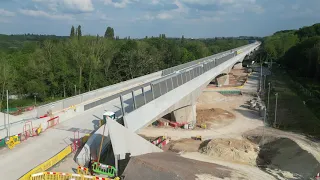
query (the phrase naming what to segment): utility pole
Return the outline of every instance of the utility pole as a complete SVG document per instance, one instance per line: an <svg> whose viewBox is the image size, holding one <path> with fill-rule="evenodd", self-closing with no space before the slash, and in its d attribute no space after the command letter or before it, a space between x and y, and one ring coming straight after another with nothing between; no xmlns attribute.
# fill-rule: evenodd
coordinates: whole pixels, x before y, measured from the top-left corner
<svg viewBox="0 0 320 180"><path fill-rule="evenodd" d="M266 75L264 75L264 83L263 84L264 88L263 88L265 91L265 85L266 79Z"/></svg>
<svg viewBox="0 0 320 180"><path fill-rule="evenodd" d="M273 126L276 127L277 117L277 103L278 93L275 93L276 98L275 111L275 120Z"/></svg>
<svg viewBox="0 0 320 180"><path fill-rule="evenodd" d="M269 81L268 86L268 102L267 103L268 113L270 109L269 106L270 102L269 104L270 100L270 91L271 87L270 89L271 85L270 87L271 83Z"/></svg>
<svg viewBox="0 0 320 180"><path fill-rule="evenodd" d="M36 106L36 95L34 95L34 99L35 101L34 106Z"/></svg>
<svg viewBox="0 0 320 180"><path fill-rule="evenodd" d="M4 117L4 128L6 129L7 133L7 138L8 136L8 131L6 123L6 115L7 114L3 113ZM5 111L4 110L4 112L5 112Z"/></svg>
<svg viewBox="0 0 320 180"><path fill-rule="evenodd" d="M271 59L270 72L271 76L272 74L272 57Z"/></svg>
<svg viewBox="0 0 320 180"><path fill-rule="evenodd" d="M77 93L76 90L76 85L74 85L75 89L75 97Z"/></svg>
<svg viewBox="0 0 320 180"><path fill-rule="evenodd" d="M8 138L10 135L10 127L9 112L9 99L8 95L9 97L8 93L8 89L7 92L7 121L8 125L7 136Z"/></svg>

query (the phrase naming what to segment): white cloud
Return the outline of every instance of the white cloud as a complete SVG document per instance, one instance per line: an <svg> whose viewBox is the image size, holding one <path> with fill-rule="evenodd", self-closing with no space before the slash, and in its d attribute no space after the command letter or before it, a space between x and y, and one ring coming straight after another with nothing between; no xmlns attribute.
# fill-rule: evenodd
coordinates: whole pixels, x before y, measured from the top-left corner
<svg viewBox="0 0 320 180"><path fill-rule="evenodd" d="M8 11L4 9L0 9L0 16L12 17L15 16L15 13L10 11Z"/></svg>
<svg viewBox="0 0 320 180"><path fill-rule="evenodd" d="M174 4L178 7L177 8L172 10L164 11L161 12L156 15L156 18L159 19L164 20L176 18L182 17L187 14L188 14L189 9L182 3L178 0L176 0L172 3Z"/></svg>
<svg viewBox="0 0 320 180"><path fill-rule="evenodd" d="M19 12L24 15L35 17L43 17L51 19L64 20L72 20L74 19L73 16L64 14L50 14L44 11L37 10L21 9L20 8Z"/></svg>
<svg viewBox="0 0 320 180"><path fill-rule="evenodd" d="M181 2L192 4L207 5L217 5L232 4L241 3L239 4L244 3L255 3L255 0L181 0Z"/></svg>
<svg viewBox="0 0 320 180"><path fill-rule="evenodd" d="M128 4L132 2L129 0L123 0L120 2L114 2L111 0L104 0L104 4L107 5L112 5L117 8L125 8L127 5Z"/></svg>
<svg viewBox="0 0 320 180"><path fill-rule="evenodd" d="M257 0L179 0L183 3L185 3L193 5L201 5L203 6L210 5L218 6L222 9L227 9L231 12L243 12L247 11L252 12L259 14L264 12L264 11L263 7L257 4L256 1Z"/></svg>
<svg viewBox="0 0 320 180"><path fill-rule="evenodd" d="M175 11L181 13L187 13L188 12L188 8L185 6L183 6L185 5L178 0L175 0L174 3L178 8L173 11Z"/></svg>
<svg viewBox="0 0 320 180"><path fill-rule="evenodd" d="M78 11L83 12L90 12L94 11L94 7L92 1L90 0L32 0L33 2L42 3L50 8L51 10L56 11L60 9L65 9Z"/></svg>
<svg viewBox="0 0 320 180"><path fill-rule="evenodd" d="M154 5L159 4L160 0L152 0L151 3L152 4Z"/></svg>
<svg viewBox="0 0 320 180"><path fill-rule="evenodd" d="M79 10L83 12L90 12L94 10L93 4L92 4L91 0L63 0L64 3L68 8L73 9Z"/></svg>
<svg viewBox="0 0 320 180"><path fill-rule="evenodd" d="M156 16L159 20L160 19L164 20L173 18L173 17L170 13L166 12L164 12L159 14Z"/></svg>

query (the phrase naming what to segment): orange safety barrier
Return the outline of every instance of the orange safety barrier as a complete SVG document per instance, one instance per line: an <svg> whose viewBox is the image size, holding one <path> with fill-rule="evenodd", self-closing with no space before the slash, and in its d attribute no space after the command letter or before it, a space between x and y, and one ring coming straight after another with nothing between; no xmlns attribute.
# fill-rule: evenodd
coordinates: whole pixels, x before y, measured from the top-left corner
<svg viewBox="0 0 320 180"><path fill-rule="evenodd" d="M57 116L48 120L47 119L48 126L47 124L47 129L52 127L58 124L59 124L59 116Z"/></svg>

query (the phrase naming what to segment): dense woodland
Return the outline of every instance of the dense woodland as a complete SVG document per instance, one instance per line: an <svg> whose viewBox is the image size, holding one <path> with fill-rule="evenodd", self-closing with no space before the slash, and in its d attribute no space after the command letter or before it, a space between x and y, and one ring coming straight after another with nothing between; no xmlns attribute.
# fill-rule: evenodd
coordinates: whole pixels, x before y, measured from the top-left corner
<svg viewBox="0 0 320 180"><path fill-rule="evenodd" d="M82 35L81 26L71 28L70 36L66 37L38 35L25 34L23 35L0 35L0 74L1 100L5 100L5 90L9 90L11 94L27 96L31 99L37 94L37 100L41 102L75 95L75 85L78 94L137 77L163 69L187 62L243 45L248 44L248 40L229 38L216 38L199 40L189 39L182 36L181 38L167 38L165 34L161 34L156 37L146 37L143 39L130 39L130 37L122 39L115 35L114 29L110 27L107 28L103 37L98 36Z"/></svg>
<svg viewBox="0 0 320 180"><path fill-rule="evenodd" d="M285 66L291 70L294 71L296 76L308 78L318 81L320 80L320 24L316 24L306 27L301 28L298 30L290 30L280 31L275 33L271 36L264 38L264 52L262 52L266 61L270 61L273 60Z"/></svg>

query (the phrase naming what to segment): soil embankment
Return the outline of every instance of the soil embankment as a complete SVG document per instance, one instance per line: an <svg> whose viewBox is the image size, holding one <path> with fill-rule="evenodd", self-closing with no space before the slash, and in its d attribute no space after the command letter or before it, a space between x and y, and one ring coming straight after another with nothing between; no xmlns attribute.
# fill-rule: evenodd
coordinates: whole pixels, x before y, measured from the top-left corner
<svg viewBox="0 0 320 180"><path fill-rule="evenodd" d="M165 153L155 153L132 157L128 165L123 174L126 180L150 179L155 180L195 180L196 178L200 180L207 180L203 177L211 177L211 179L223 179L232 177L231 169L220 165L184 158L174 153L163 152Z"/></svg>

